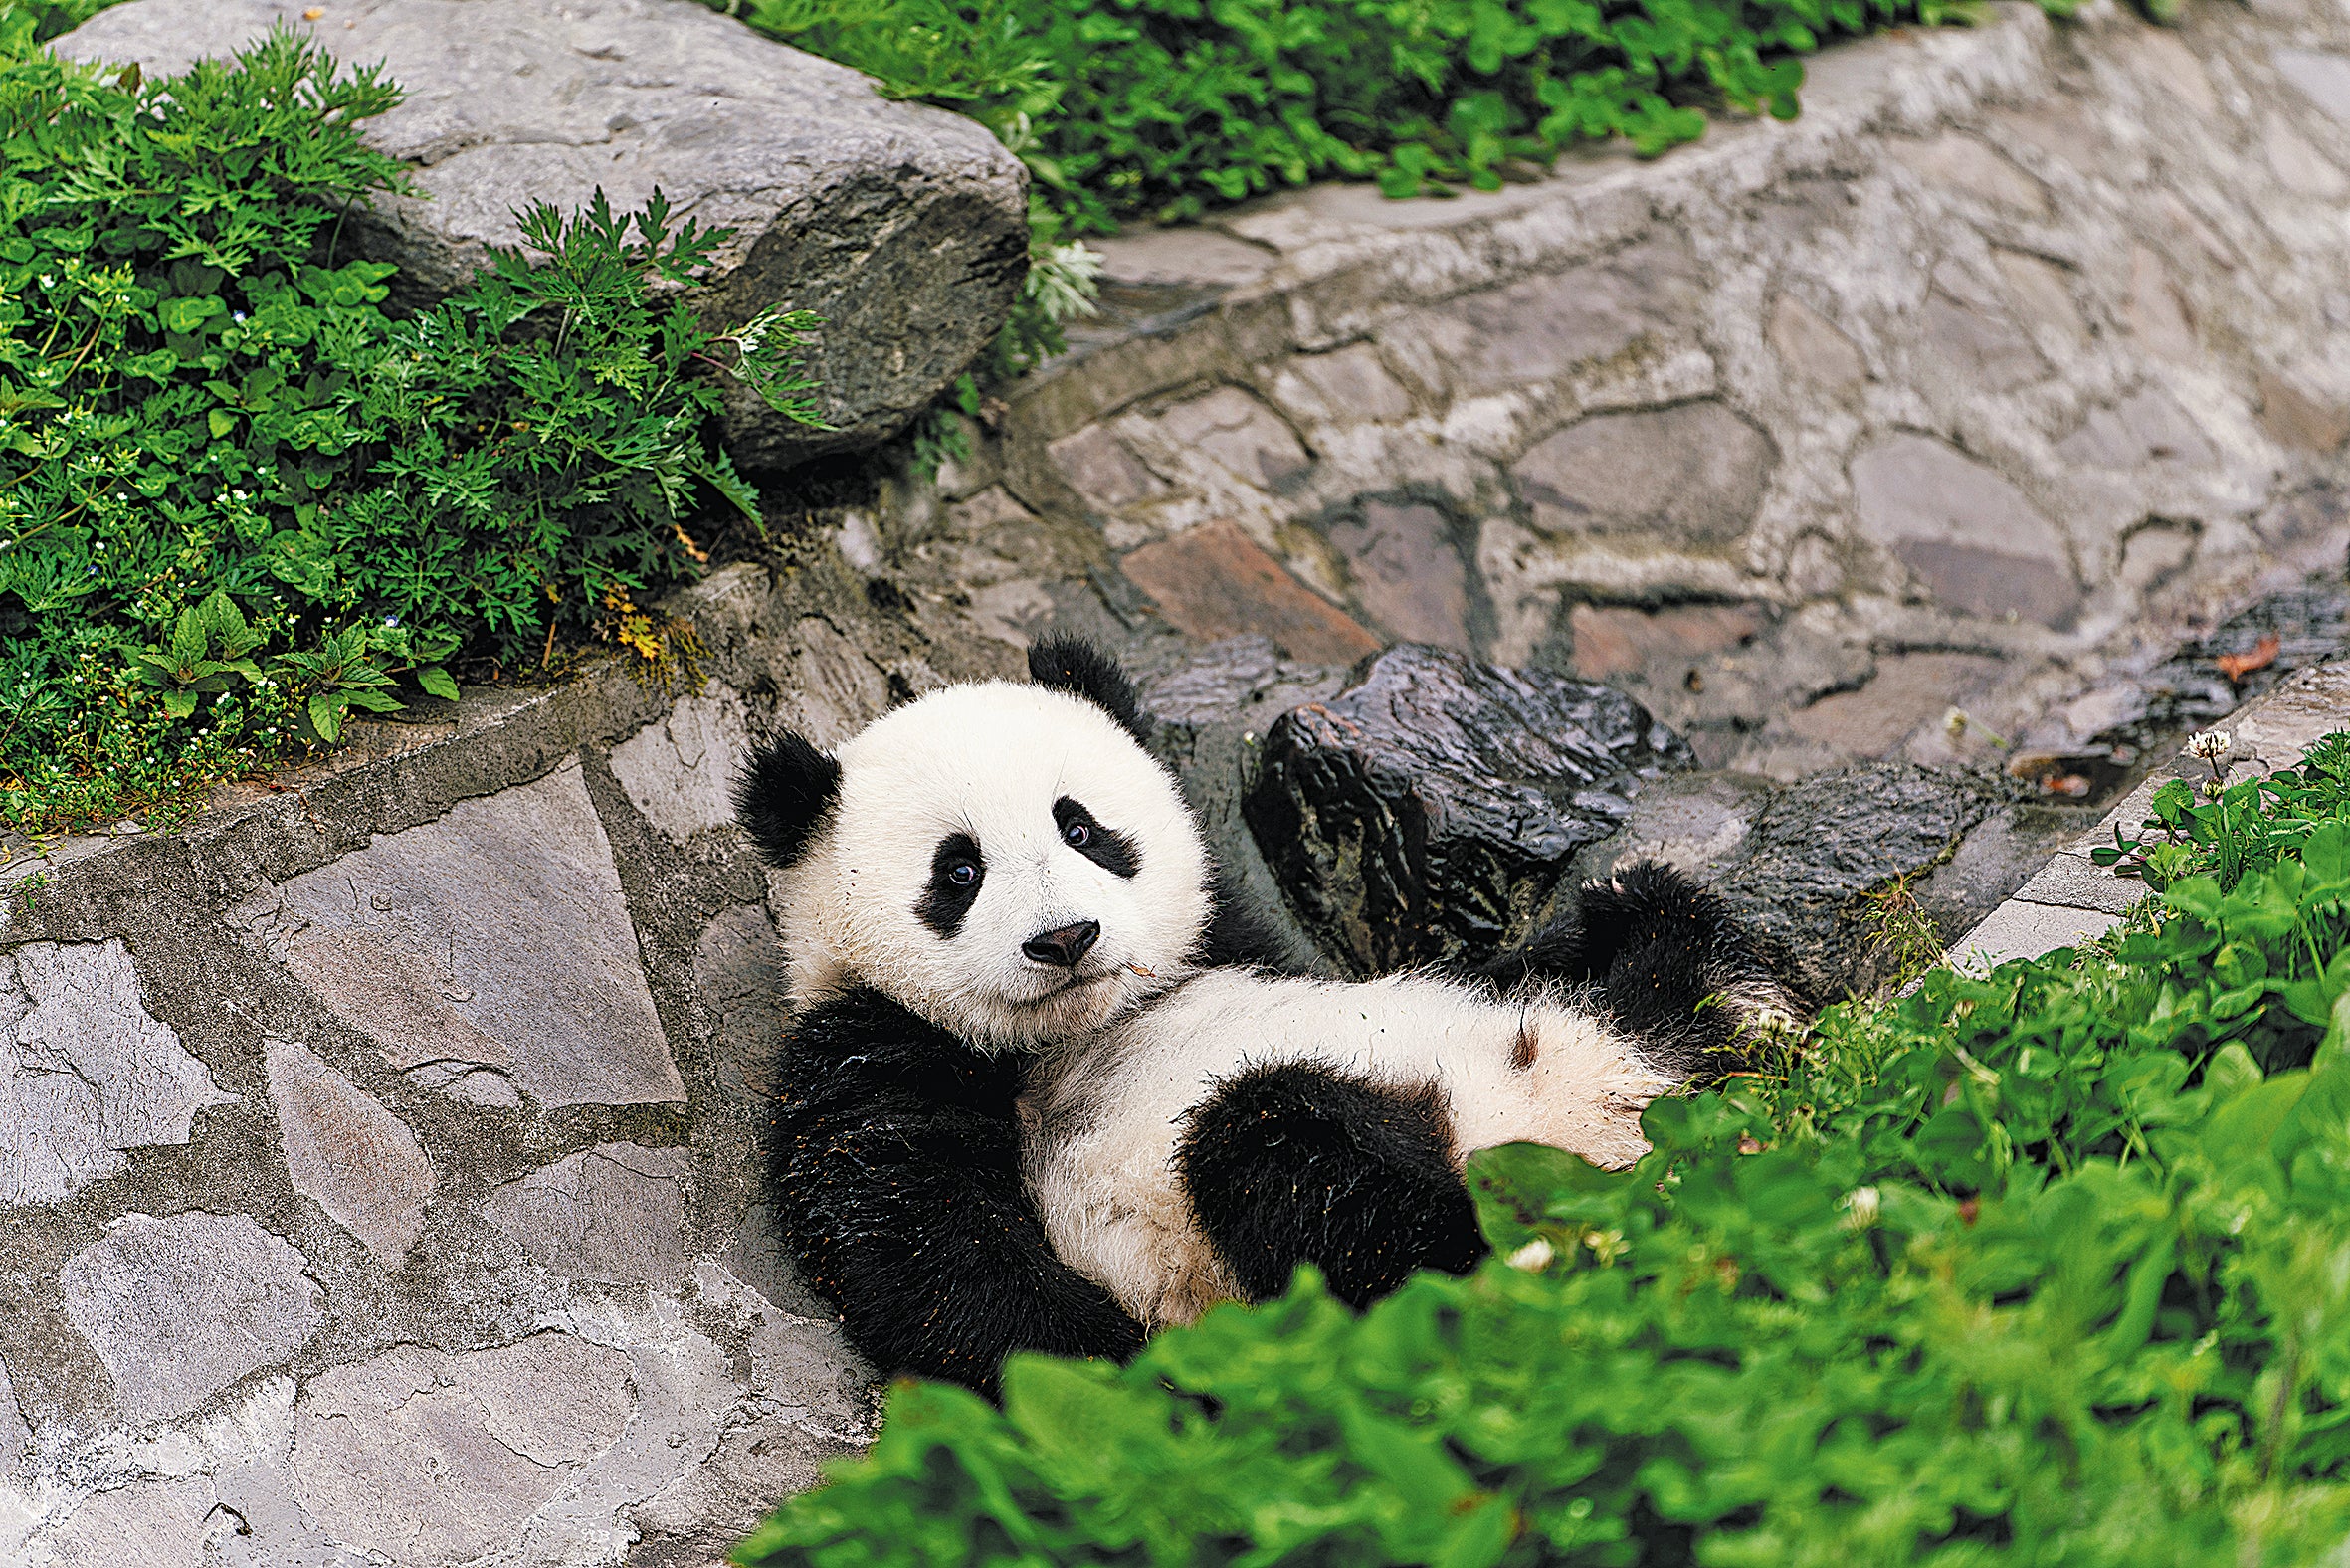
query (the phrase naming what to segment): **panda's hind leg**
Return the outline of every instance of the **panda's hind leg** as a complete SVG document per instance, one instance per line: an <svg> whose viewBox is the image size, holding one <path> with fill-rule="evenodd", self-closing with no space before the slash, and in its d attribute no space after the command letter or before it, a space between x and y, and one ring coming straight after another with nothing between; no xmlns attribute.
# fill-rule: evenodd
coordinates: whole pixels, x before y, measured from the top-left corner
<svg viewBox="0 0 2350 1568"><path fill-rule="evenodd" d="M1359 1307L1391 1291L1421 1267L1466 1274L1487 1253L1469 1196L1455 1166L1444 1106L1435 1091L1389 1087L1319 1063L1291 1061L1246 1068L1221 1083L1191 1114L1175 1155L1178 1175L1195 1215L1245 1297L1261 1300L1283 1291L1298 1262L1315 1263L1337 1297Z"/></svg>
<svg viewBox="0 0 2350 1568"><path fill-rule="evenodd" d="M1799 1015L1802 1010L1774 974L1753 936L1721 897L1668 865L1644 861L1580 887L1570 914L1484 968L1485 975L1505 986L1548 981L1597 986L1617 1027L1641 1042L1654 1066L1682 1078L1709 1078L1740 1061L1753 1031Z"/></svg>

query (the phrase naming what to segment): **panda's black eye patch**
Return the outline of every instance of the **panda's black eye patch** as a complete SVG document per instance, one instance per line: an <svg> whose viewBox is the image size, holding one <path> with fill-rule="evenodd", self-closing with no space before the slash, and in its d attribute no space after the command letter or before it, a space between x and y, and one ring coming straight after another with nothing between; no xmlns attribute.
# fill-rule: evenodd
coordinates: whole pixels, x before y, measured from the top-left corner
<svg viewBox="0 0 2350 1568"><path fill-rule="evenodd" d="M1054 804L1054 814L1063 842L1077 853L1120 878L1132 879L1140 868L1138 855L1131 841L1116 831L1102 826L1082 804L1064 796Z"/></svg>
<svg viewBox="0 0 2350 1568"><path fill-rule="evenodd" d="M984 876L984 863L978 844L968 834L956 833L943 838L934 850L929 882L913 910L921 922L941 937L952 938L958 931L977 897Z"/></svg>

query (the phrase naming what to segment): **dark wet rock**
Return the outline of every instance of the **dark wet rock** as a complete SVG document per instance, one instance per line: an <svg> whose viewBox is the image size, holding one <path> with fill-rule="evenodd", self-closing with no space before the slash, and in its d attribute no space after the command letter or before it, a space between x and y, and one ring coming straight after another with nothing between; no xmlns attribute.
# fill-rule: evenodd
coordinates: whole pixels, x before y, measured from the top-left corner
<svg viewBox="0 0 2350 1568"><path fill-rule="evenodd" d="M1361 665L1342 690L1292 708L1269 727L1242 810L1259 848L1304 929L1346 969L1371 973L1491 949L1524 930L1536 904L1577 850L1617 831L1643 781L1694 765L1687 746L1632 699L1607 686L1544 671L1505 671L1430 647L1404 645Z"/></svg>
<svg viewBox="0 0 2350 1568"><path fill-rule="evenodd" d="M1537 917L1552 918L1578 884L1633 862L1654 859L1673 864L1724 895L1765 942L1782 973L1810 998L1825 1003L1888 980L1897 957L1878 940L1887 913L1882 895L1905 896L1946 941L1968 930L2093 821L2094 811L2033 802L2006 781L1903 763L1877 763L1781 786L1739 773L1700 772L1662 780L1642 792L1619 832L1576 856Z"/></svg>
<svg viewBox="0 0 2350 1568"><path fill-rule="evenodd" d="M1126 650L1161 756L1179 772L1219 864L1241 893L1289 928L1301 953L1319 948L1330 972L1367 972L1494 946L1557 916L1579 883L1643 859L1669 862L1722 893L1770 944L1781 970L1808 995L1823 1002L1884 983L1897 958L1879 942L1885 892L1897 887L1945 941L1965 933L2093 823L2097 811L1998 778L1892 762L1868 765L1784 786L1747 773L1685 769L1685 753L1663 727L1600 729L1591 748L1542 761L1572 729L1559 710L1597 687L1546 674L1497 671L1428 649L1394 650L1360 674L1284 660L1267 638L1241 638L1200 649L1174 641ZM1344 723L1378 739L1331 748L1309 743ZM1308 823L1291 780L1312 778L1322 804ZM1609 691L1606 712L1620 721L1640 708Z"/></svg>
<svg viewBox="0 0 2350 1568"><path fill-rule="evenodd" d="M2207 728L2299 670L2342 657L2350 647L2350 582L2342 571L2327 571L2242 610L2199 637L2189 640L2134 682L2142 694L2132 715L2093 736L2088 749L2104 751L2123 745L2140 754L2159 754L2191 730ZM2276 641L2268 662L2232 679L2221 668L2223 656L2243 661L2261 658L2271 637Z"/></svg>
<svg viewBox="0 0 2350 1568"><path fill-rule="evenodd" d="M1909 884L1956 854L1969 832L2006 803L2000 785L1973 775L1900 763L1881 763L1828 775L1779 790L1753 818L1743 860L1716 882L1788 968L1789 978L1821 1001L1874 983L1884 955L1869 951L1874 920L1868 894Z"/></svg>

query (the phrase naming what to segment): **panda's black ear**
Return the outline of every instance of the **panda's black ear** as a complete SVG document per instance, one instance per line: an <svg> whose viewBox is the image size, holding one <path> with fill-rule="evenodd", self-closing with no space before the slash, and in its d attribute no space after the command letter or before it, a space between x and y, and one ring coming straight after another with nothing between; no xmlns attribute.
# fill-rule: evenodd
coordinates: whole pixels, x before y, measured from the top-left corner
<svg viewBox="0 0 2350 1568"><path fill-rule="evenodd" d="M787 730L771 743L753 751L735 778L733 796L736 820L753 841L766 863L780 870L795 864L838 797L842 775L839 763L796 732Z"/></svg>
<svg viewBox="0 0 2350 1568"><path fill-rule="evenodd" d="M1080 638L1058 634L1039 639L1029 649L1028 662L1032 679L1043 686L1086 699L1101 708L1140 743L1148 745L1153 728L1141 711L1134 685L1113 659Z"/></svg>

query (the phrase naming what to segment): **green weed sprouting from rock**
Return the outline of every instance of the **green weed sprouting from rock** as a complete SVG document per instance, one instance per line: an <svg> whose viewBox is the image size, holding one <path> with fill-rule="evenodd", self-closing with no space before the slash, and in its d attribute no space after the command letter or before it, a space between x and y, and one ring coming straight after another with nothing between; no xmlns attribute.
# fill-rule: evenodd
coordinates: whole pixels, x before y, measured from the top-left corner
<svg viewBox="0 0 2350 1568"><path fill-rule="evenodd" d="M1974 975L1935 969L1909 998L1832 1008L1777 1071L1651 1107L1649 1156L1620 1174L1529 1144L1474 1155L1469 1173L1495 1257L1466 1279L1427 1274L1359 1316L1331 1299L1306 1270L1283 1298L1160 1334L1128 1368L1016 1356L1001 1411L951 1387L900 1383L876 1448L782 1509L736 1551L743 1565L1387 1563L1940 1568L2237 1568L2334 1563L2350 1530L2350 737L2334 738L2227 818L2241 871L2223 887L2216 845L2110 940Z"/></svg>
<svg viewBox="0 0 2350 1568"><path fill-rule="evenodd" d="M675 224L660 197L636 215L534 208L520 215L525 244L457 295L407 321L382 313L388 265L337 260L336 233L347 205L400 184L399 165L363 147L355 127L399 98L373 71L342 74L316 49L281 32L230 61L150 84L24 50L0 65L0 822L35 833L154 804L171 811L205 785L341 735L348 716L456 694L452 660L491 674L544 667L557 649L602 636L659 658L664 635L635 597L692 574L703 555L685 528L712 500L757 518L756 497L708 438L720 374L743 380L789 417L815 420L797 359L810 316L774 310L729 333L707 333L667 285L688 281L724 236Z"/></svg>

